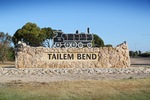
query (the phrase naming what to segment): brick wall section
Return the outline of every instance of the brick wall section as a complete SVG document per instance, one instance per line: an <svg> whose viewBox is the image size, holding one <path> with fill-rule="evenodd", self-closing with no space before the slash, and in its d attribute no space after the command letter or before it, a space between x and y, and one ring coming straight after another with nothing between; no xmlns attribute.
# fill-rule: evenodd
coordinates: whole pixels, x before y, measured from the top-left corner
<svg viewBox="0 0 150 100"><path fill-rule="evenodd" d="M91 48L52 48L36 47L32 47L25 45L20 46L22 47L17 48L16 57L16 68L125 68L130 67L130 60L128 47L126 43L123 43L115 47L109 47ZM96 60L84 60L86 61L80 60L71 60L73 61L67 60L56 60L58 61L48 59L48 54L51 53L74 53L95 53L98 55Z"/></svg>

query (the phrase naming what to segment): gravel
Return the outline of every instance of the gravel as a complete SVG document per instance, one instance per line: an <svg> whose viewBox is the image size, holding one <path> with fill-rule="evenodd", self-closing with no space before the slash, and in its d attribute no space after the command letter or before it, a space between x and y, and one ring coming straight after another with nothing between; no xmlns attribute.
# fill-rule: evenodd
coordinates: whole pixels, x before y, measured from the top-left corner
<svg viewBox="0 0 150 100"><path fill-rule="evenodd" d="M61 81L80 80L100 80L107 79L105 80L118 79L127 79L144 78L150 78L150 68L148 67L131 67L129 68L18 68L20 69L14 68L0 68L0 82L9 82L17 80L24 82L44 82Z"/></svg>

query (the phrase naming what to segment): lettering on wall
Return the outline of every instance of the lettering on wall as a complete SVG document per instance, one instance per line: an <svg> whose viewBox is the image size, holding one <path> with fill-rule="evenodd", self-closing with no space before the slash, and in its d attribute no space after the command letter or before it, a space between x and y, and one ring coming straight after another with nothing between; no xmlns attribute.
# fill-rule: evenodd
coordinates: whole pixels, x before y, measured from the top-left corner
<svg viewBox="0 0 150 100"><path fill-rule="evenodd" d="M89 60L87 61L91 60L94 61L92 60L97 60L98 58L98 54L96 53L48 53L50 54L46 54L48 55L48 59L51 60L55 61L68 60L72 61L73 60Z"/></svg>

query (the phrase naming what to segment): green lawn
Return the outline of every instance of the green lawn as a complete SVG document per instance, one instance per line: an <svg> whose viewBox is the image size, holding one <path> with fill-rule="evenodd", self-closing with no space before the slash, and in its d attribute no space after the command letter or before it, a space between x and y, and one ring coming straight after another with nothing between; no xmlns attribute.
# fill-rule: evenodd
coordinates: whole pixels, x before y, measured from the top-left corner
<svg viewBox="0 0 150 100"><path fill-rule="evenodd" d="M0 100L150 100L150 78L146 78L148 79L133 79L113 80L98 80L78 81L65 81L59 82L41 83L23 83L19 82L5 83L0 83Z"/></svg>

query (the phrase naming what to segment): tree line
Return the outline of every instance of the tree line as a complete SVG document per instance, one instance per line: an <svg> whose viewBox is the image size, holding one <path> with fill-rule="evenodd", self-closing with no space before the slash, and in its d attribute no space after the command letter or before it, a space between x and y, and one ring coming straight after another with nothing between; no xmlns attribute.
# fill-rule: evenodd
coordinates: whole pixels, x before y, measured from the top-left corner
<svg viewBox="0 0 150 100"><path fill-rule="evenodd" d="M52 29L51 27L46 27L42 28L38 27L36 23L33 23L29 22L27 23L23 26L24 27L18 29L14 34L13 36L10 36L8 33L0 32L0 61L4 62L5 61L11 61L15 60L15 48L17 47L18 41L21 41L27 44L28 45L36 47L38 46L51 47L52 40L55 35L56 29ZM93 44L97 47L101 47L104 46L104 42L97 34L93 34L94 38ZM13 42L14 46L11 45ZM108 46L113 46L111 45L105 45Z"/></svg>
<svg viewBox="0 0 150 100"><path fill-rule="evenodd" d="M50 48L52 44L52 40L55 35L55 32L58 31L58 30L54 29L53 29L50 27L46 27L42 28L38 27L35 23L28 22L21 28L17 29L13 36L9 35L8 33L0 32L0 60L1 62L8 61L14 61L15 59L15 48L17 47L18 41L20 41L24 42L28 45L36 47L39 46L49 47ZM96 34L93 34L94 37L93 44L96 47L104 47L102 46L108 47L112 47L112 45L110 44L104 45L104 41ZM131 57L135 57L139 56L144 57L150 57L150 52L147 52L143 53L140 51L129 51L130 58ZM12 47L12 42L15 45L13 46ZM59 31L63 31L61 30L59 30Z"/></svg>
<svg viewBox="0 0 150 100"><path fill-rule="evenodd" d="M13 47L11 46L12 38L8 33L5 34L4 32L0 32L0 61L4 62L5 61L10 60L8 61L13 61L15 57L14 54L15 56L15 52Z"/></svg>
<svg viewBox="0 0 150 100"><path fill-rule="evenodd" d="M38 47L36 46L41 46L50 47L50 45L51 41L55 35L55 31L58 31L49 27L46 27L42 28L38 27L35 23L31 23L29 22L25 24L22 28L17 30L12 38L12 40L15 46L17 46L18 41L20 41L24 42L29 45L31 46ZM99 47L104 46L104 42L97 34L93 34L94 38L93 44L97 44L94 46Z"/></svg>
<svg viewBox="0 0 150 100"><path fill-rule="evenodd" d="M139 51L129 51L129 56L132 57L150 57L150 52L146 52L142 53L139 49Z"/></svg>

